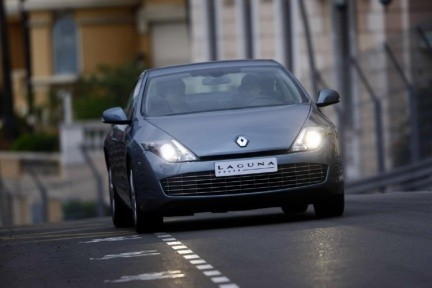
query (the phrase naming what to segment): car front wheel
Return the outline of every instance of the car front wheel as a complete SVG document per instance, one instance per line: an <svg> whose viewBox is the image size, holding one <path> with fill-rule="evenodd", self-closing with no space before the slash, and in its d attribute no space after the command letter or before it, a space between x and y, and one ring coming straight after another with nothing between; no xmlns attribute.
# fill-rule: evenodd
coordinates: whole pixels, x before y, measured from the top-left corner
<svg viewBox="0 0 432 288"><path fill-rule="evenodd" d="M321 200L313 204L316 216L320 218L334 217L341 216L344 212L344 206L345 202L344 197L344 193L342 192L341 194L335 195L330 197L326 199Z"/></svg>
<svg viewBox="0 0 432 288"><path fill-rule="evenodd" d="M129 176L131 204L132 208L133 219L136 231L138 233L152 232L162 227L163 222L163 217L161 216L143 212L139 209L137 200L133 172L130 168Z"/></svg>
<svg viewBox="0 0 432 288"><path fill-rule="evenodd" d="M120 198L117 193L112 181L112 172L110 167L108 173L109 187L110 197L111 211L112 219L113 223L116 228L131 227L133 224L132 216L132 212Z"/></svg>

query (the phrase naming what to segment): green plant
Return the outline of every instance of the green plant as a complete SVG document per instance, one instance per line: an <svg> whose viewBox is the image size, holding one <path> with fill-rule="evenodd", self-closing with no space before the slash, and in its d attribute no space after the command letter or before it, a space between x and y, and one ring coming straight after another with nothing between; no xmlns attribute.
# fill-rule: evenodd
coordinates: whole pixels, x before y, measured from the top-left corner
<svg viewBox="0 0 432 288"><path fill-rule="evenodd" d="M73 107L75 119L99 119L103 111L114 106L124 106L132 90L136 80L143 68L142 66L132 63L116 67L104 65L99 66L96 73L80 79L77 84L74 96Z"/></svg>
<svg viewBox="0 0 432 288"><path fill-rule="evenodd" d="M50 152L59 151L59 144L58 135L54 135L41 133L42 134L24 134L19 137L13 141L12 145L11 150L16 151L21 151L44 152Z"/></svg>

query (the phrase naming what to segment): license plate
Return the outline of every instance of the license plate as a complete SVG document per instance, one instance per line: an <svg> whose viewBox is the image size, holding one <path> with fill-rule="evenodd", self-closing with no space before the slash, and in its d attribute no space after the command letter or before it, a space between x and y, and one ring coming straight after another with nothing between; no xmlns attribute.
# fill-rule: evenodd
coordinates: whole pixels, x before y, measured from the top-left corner
<svg viewBox="0 0 432 288"><path fill-rule="evenodd" d="M227 161L215 162L215 173L216 177L221 177L239 175L246 175L251 174L266 173L277 172L277 160L275 157L269 158L243 159L239 160Z"/></svg>

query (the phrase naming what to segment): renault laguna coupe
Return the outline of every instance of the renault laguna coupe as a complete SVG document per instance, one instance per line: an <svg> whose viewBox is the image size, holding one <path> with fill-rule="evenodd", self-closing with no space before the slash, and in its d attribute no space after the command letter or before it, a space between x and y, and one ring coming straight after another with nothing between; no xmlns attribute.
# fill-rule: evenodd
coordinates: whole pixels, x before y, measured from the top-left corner
<svg viewBox="0 0 432 288"><path fill-rule="evenodd" d="M334 125L321 113L320 108L339 102L339 93L329 89L321 90L316 103L311 100L299 82L280 64L271 60L240 60L201 63L145 70L139 77L125 109L117 107L104 111L101 121L112 125L104 144L104 150L108 174L110 199L113 222L116 227L134 226L137 232L153 231L162 225L164 216L189 215L201 212L222 212L272 207L281 207L286 214L305 212L311 203L318 217L331 217L343 215L344 209L344 182L338 135Z"/></svg>

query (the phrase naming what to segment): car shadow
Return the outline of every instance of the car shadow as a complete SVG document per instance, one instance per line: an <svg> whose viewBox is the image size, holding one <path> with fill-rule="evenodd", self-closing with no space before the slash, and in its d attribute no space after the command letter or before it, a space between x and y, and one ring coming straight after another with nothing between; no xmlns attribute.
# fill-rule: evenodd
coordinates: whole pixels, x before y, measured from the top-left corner
<svg viewBox="0 0 432 288"><path fill-rule="evenodd" d="M222 214L218 214L204 213L205 215L198 214L194 216L177 217L173 218L167 217L165 218L163 228L164 232L179 232L205 230L226 229L242 227L246 227L292 223L316 220L315 214L311 211L305 211L307 212L297 214L287 215L282 212L270 211L267 213L250 214L250 211L247 215L238 214L242 212L230 212Z"/></svg>

